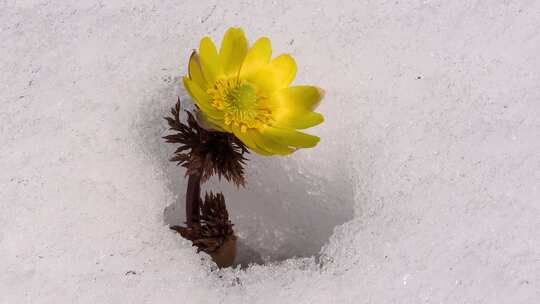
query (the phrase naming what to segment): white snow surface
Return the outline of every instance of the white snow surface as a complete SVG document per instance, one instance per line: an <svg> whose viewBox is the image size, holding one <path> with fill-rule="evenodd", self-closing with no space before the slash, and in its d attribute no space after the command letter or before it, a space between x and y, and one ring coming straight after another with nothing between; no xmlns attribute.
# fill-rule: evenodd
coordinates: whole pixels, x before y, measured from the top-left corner
<svg viewBox="0 0 540 304"><path fill-rule="evenodd" d="M504 1L164 1L7 1L0 2L0 303L513 303L540 303L540 2L528 0ZM300 67L295 83L323 86L327 94L319 109L326 117L325 123L309 131L323 138L318 148L300 151L289 158L266 158L250 155L247 188L238 190L212 180L205 189L223 189L241 242L237 268L218 271L210 260L169 229L167 224L183 221L182 203L185 186L182 169L167 161L174 149L160 138L167 133L164 117L178 97L191 104L181 84L190 52L205 34L219 42L228 26L242 26L251 41L262 35L272 38L274 54L292 53Z"/></svg>

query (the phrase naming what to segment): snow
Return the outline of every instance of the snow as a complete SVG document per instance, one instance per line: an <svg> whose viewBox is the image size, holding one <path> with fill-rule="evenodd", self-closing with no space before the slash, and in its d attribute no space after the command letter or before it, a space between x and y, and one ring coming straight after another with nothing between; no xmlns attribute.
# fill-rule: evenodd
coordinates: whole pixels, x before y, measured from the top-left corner
<svg viewBox="0 0 540 304"><path fill-rule="evenodd" d="M536 1L316 1L290 2L248 0L239 2L117 1L5 1L0 4L0 303L513 303L538 303L540 296L540 59L540 3ZM185 72L187 57L204 34L219 40L228 26L242 26L252 41L261 34L272 38L275 54L291 52L299 64L297 83L318 84L327 91L320 109L327 121L311 131L323 138L319 146L287 158L250 157L247 188L238 190L213 180L206 189L223 189L241 241L238 263L244 266L217 271L208 258L168 229L168 224L182 221L183 171L167 161L173 149L159 138L167 132L163 117L179 96L189 104L179 79Z"/></svg>

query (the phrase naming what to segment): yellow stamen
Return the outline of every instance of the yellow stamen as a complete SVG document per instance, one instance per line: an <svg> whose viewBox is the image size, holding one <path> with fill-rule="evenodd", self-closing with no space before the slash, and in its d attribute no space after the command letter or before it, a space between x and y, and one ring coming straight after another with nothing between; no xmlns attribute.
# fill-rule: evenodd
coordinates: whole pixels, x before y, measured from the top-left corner
<svg viewBox="0 0 540 304"><path fill-rule="evenodd" d="M254 86L246 81L240 80L237 78L230 78L228 79L219 79L206 91L212 99L211 105L217 109L224 112L224 121L226 125L232 125L240 128L240 132L244 133L251 128L259 129L265 125L269 124L272 119L272 110L267 106L263 106L267 103L263 100L267 98L258 92Z"/></svg>

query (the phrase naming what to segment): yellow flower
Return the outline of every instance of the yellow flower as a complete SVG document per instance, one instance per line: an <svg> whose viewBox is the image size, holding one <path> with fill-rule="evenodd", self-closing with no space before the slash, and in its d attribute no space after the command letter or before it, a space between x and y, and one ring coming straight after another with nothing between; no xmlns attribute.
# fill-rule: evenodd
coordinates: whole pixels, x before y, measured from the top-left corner
<svg viewBox="0 0 540 304"><path fill-rule="evenodd" d="M264 155L287 155L299 148L313 147L320 141L318 137L297 131L320 124L324 120L322 115L313 111L319 103L323 96L322 90L313 86L290 86L296 74L296 65L294 59L286 53L271 59L271 44L268 38L260 38L250 47L241 28L229 28L225 34L219 52L210 38L206 36L201 40L198 53L194 51L189 61L188 76L183 78L185 87L199 108L203 121L213 128L222 131L232 133L242 141L251 150Z"/></svg>

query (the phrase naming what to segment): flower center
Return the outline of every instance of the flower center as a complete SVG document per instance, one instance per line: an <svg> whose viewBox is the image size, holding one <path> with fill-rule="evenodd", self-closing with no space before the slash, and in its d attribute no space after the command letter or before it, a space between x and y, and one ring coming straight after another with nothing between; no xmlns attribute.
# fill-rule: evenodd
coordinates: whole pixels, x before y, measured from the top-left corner
<svg viewBox="0 0 540 304"><path fill-rule="evenodd" d="M272 113L269 107L265 105L266 97L259 93L255 87L248 82L235 78L217 80L214 85L206 91L212 99L212 106L219 110L224 112L224 121L226 125L232 125L240 128L241 132L245 133L247 129L254 128L258 129L271 121Z"/></svg>

